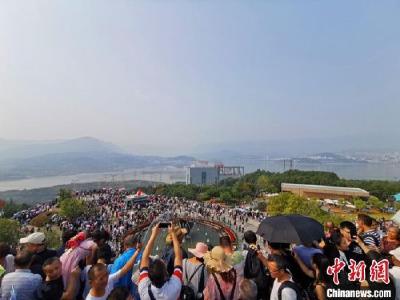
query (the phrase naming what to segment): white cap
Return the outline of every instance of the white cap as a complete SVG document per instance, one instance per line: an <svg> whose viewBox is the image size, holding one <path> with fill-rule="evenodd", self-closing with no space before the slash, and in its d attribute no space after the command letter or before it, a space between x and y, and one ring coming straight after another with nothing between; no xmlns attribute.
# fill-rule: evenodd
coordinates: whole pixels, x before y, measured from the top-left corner
<svg viewBox="0 0 400 300"><path fill-rule="evenodd" d="M400 247L399 247L395 249L390 251L389 254L393 256L398 260L400 260Z"/></svg>
<svg viewBox="0 0 400 300"><path fill-rule="evenodd" d="M45 240L45 234L41 232L36 232L34 233L33 233L24 238L21 238L20 240L20 244L28 244L26 243L35 244L43 244Z"/></svg>

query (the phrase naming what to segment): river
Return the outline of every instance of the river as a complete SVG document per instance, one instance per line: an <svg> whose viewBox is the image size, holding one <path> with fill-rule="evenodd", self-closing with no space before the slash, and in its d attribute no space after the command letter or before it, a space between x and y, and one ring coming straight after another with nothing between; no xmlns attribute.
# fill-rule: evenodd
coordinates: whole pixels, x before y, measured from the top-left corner
<svg viewBox="0 0 400 300"><path fill-rule="evenodd" d="M185 168L167 168L157 169L153 168L151 169L133 169L116 172L93 173L59 176L29 178L20 180L0 181L0 191L30 189L55 186L55 185L84 183L89 182L106 181L144 180L169 183L180 181L185 182ZM308 170L327 171L334 172L343 178L350 179L367 179L390 180L400 180L400 164L388 163L340 163L318 164L307 164L295 163L293 167L300 170ZM252 172L258 169L266 169L275 172L281 172L288 170L288 166L284 166L283 161L254 162L248 161L226 161L224 165L244 165L246 173Z"/></svg>

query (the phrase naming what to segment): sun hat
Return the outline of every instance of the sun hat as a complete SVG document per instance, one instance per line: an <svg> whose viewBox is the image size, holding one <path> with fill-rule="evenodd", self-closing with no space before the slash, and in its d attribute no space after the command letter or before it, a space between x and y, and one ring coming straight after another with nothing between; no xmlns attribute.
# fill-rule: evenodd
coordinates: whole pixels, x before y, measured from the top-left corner
<svg viewBox="0 0 400 300"><path fill-rule="evenodd" d="M183 238L187 233L188 232L187 229L183 228L180 228L178 227L174 229L178 240L179 241L181 242ZM166 237L166 242L167 244L171 244L172 242L172 236L168 233Z"/></svg>
<svg viewBox="0 0 400 300"><path fill-rule="evenodd" d="M198 242L195 248L188 248L188 252L189 252L195 256L195 257L200 258L204 257L208 250L208 246L204 243L200 242Z"/></svg>
<svg viewBox="0 0 400 300"><path fill-rule="evenodd" d="M232 265L230 257L226 255L222 247L218 246L217 246L212 249L212 250L207 252L204 256L205 263L208 268L214 271L221 273L227 272L232 269Z"/></svg>
<svg viewBox="0 0 400 300"><path fill-rule="evenodd" d="M26 237L20 239L20 244L36 244L40 245L44 243L45 241L45 234L41 232L36 232L31 234Z"/></svg>
<svg viewBox="0 0 400 300"><path fill-rule="evenodd" d="M390 251L389 254L393 256L398 260L400 260L400 247L399 247L395 249Z"/></svg>

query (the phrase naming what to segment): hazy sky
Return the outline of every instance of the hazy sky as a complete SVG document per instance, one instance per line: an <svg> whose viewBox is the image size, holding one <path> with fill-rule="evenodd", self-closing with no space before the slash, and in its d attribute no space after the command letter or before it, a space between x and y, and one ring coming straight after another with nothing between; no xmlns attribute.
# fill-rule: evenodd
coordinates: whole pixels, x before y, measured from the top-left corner
<svg viewBox="0 0 400 300"><path fill-rule="evenodd" d="M124 145L137 145L138 152L150 149L161 152L179 148L188 149L192 144L299 137L313 137L389 133L399 134L400 86L400 1L254 1L250 0L236 1L132 1L71 1L27 1L2 0L0 4L0 138L17 139L56 139L89 136Z"/></svg>

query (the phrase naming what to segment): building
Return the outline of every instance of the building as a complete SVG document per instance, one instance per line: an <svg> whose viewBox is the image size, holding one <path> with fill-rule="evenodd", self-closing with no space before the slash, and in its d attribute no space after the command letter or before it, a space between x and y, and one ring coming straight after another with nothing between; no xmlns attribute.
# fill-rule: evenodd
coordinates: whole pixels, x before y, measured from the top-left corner
<svg viewBox="0 0 400 300"><path fill-rule="evenodd" d="M205 166L191 166L186 169L186 184L202 185L206 185L217 184L222 180L229 178L239 178L244 175L244 167L234 166L225 166L222 164L217 164L213 166L203 165Z"/></svg>
<svg viewBox="0 0 400 300"><path fill-rule="evenodd" d="M318 185L296 184L286 183L281 183L281 192L290 192L297 195L302 196L309 198L328 199L349 199L358 197L361 198L367 198L370 196L369 192L359 188L345 187L328 186Z"/></svg>

